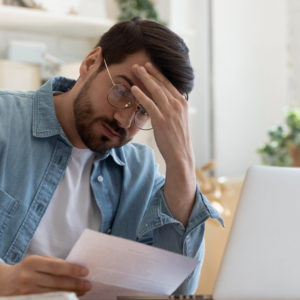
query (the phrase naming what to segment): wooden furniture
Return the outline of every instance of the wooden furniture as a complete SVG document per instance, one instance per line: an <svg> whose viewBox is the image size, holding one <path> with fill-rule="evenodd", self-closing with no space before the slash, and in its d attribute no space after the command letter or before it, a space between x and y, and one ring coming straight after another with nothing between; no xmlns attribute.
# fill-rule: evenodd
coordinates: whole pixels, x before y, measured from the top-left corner
<svg viewBox="0 0 300 300"><path fill-rule="evenodd" d="M196 294L212 294L217 276L221 263L226 244L230 231L233 219L238 202L243 179L239 178L237 179L229 179L223 182L224 188L220 204L222 204L224 210L222 216L225 224L225 228L223 228L214 220L209 220L206 222L205 239L206 246L205 255L200 281ZM211 195L207 194L207 198L214 204Z"/></svg>

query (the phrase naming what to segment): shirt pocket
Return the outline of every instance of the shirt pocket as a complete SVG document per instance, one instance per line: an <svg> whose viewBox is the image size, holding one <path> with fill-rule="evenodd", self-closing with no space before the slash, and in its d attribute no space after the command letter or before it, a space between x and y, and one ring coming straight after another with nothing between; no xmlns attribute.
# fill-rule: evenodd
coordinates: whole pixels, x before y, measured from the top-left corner
<svg viewBox="0 0 300 300"><path fill-rule="evenodd" d="M14 198L4 191L0 189L0 237L1 237L3 232L6 228L10 219L14 214L17 208L18 204L18 203L15 198Z"/></svg>

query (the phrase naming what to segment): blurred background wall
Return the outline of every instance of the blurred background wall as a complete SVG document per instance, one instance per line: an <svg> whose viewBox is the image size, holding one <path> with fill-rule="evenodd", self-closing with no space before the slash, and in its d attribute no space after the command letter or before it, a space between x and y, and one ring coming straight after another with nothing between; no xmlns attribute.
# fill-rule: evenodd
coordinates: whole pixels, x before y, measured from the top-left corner
<svg viewBox="0 0 300 300"><path fill-rule="evenodd" d="M216 160L216 175L236 176L244 173L249 164L261 163L255 150L266 138L266 131L272 124L282 121L284 109L289 103L287 87L288 75L287 1L277 0L225 0L214 0L212 6L213 16L212 21L213 27L212 31L213 47L213 98L214 114L213 118L214 146L214 156Z"/></svg>

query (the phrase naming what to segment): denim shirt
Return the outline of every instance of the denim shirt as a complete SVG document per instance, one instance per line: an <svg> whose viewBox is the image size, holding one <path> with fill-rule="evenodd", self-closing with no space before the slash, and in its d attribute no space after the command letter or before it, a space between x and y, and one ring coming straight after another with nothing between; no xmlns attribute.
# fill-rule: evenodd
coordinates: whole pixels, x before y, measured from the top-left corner
<svg viewBox="0 0 300 300"><path fill-rule="evenodd" d="M14 264L20 261L25 255L31 239L65 171L71 154L72 146L65 135L56 117L53 101L53 91L67 92L74 85L75 81L60 77L55 77L46 83L37 92L24 92L0 91L0 259L5 263ZM197 268L179 288L177 292L186 294L193 293L197 287L204 255L204 222L209 218L216 218L222 223L220 216L213 208L197 187L195 203L186 228L178 221L172 217L163 195L164 177L159 174L151 149L143 145L133 143L129 143L124 146L96 155L91 174L90 183L94 197L102 215L101 232L107 233L164 249L188 256L197 258L200 262Z"/></svg>

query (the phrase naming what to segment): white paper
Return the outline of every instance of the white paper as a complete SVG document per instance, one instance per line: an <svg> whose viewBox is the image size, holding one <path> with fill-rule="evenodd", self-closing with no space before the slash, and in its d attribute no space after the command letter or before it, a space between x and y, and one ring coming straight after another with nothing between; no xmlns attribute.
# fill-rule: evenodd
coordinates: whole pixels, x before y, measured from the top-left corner
<svg viewBox="0 0 300 300"><path fill-rule="evenodd" d="M176 289L193 270L199 262L198 260L171 252L163 250L136 242L90 230L85 230L72 249L66 260L70 262L79 264L87 267L90 272L86 279L92 281L93 289L82 298L89 300L95 299L116 300L117 296L145 295L148 294L171 295Z"/></svg>

